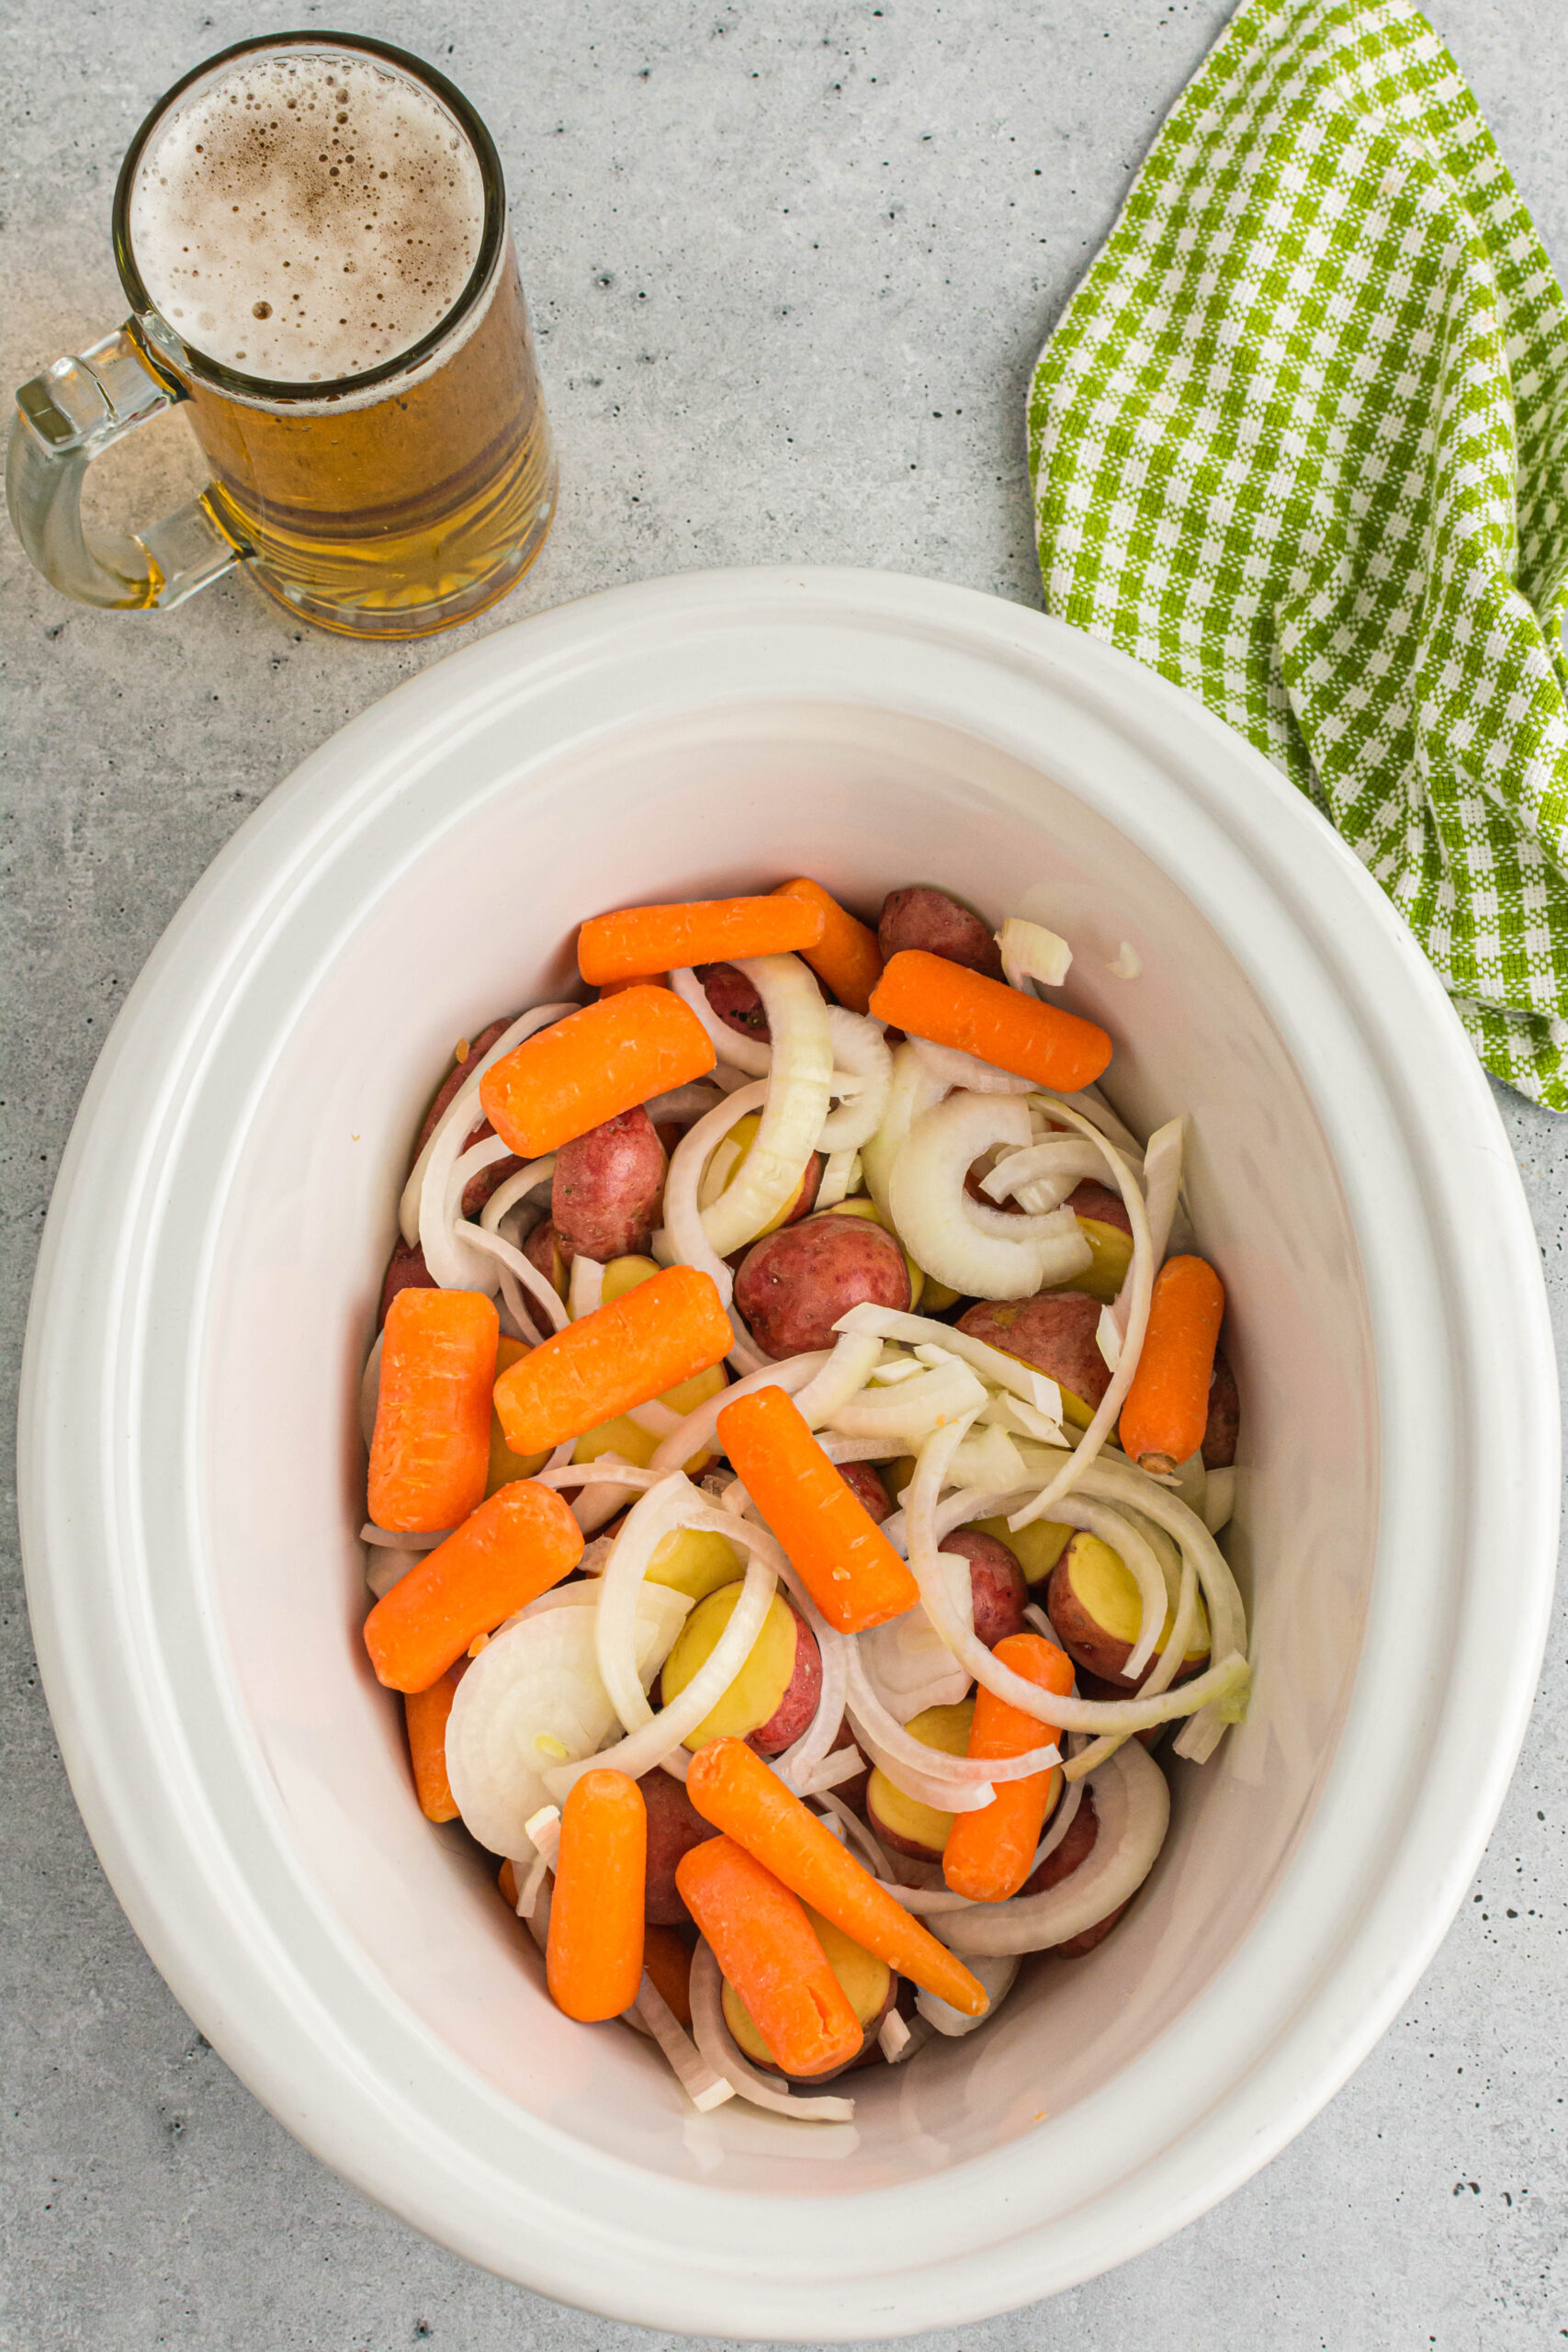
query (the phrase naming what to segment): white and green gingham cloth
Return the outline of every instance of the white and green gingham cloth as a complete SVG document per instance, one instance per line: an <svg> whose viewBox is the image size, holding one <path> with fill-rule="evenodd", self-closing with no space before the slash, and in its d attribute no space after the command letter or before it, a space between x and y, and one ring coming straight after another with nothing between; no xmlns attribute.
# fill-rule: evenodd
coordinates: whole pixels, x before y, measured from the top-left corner
<svg viewBox="0 0 1568 2352"><path fill-rule="evenodd" d="M1453 60L1406 0L1247 0L1164 127L1114 227L1039 358L1028 412L1046 607L1190 688L1306 791L1377 877L1424 944L1486 1066L1530 1097L1568 1111L1568 673L1561 634L1568 591L1568 310L1548 258Z"/></svg>

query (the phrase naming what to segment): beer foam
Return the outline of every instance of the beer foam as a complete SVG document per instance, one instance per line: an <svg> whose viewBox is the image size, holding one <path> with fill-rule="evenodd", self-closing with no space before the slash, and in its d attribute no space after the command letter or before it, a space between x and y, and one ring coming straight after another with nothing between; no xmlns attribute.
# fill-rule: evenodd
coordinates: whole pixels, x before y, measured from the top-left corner
<svg viewBox="0 0 1568 2352"><path fill-rule="evenodd" d="M409 351L453 309L471 274L480 249L486 200L479 162L466 135L433 95L396 72L348 51L263 55L194 88L153 131L141 162L130 205L130 246L152 303L188 345L222 365L272 382L331 381L361 374Z"/></svg>

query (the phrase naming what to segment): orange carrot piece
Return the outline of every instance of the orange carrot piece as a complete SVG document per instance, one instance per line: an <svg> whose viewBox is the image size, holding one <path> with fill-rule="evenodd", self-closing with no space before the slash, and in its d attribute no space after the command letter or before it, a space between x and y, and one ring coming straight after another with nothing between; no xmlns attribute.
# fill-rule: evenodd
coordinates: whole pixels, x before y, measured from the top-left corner
<svg viewBox="0 0 1568 2352"><path fill-rule="evenodd" d="M427 1691L482 1634L487 1634L574 1568L585 1547L582 1533L570 1510L552 1489L530 1480L513 1482L500 1489L379 1600L365 1622L364 1637L374 1668L382 1684L407 1692Z"/></svg>
<svg viewBox="0 0 1568 2352"><path fill-rule="evenodd" d="M513 1861L508 1858L502 1861L497 1878L498 1888L508 1907L514 1912L520 1892Z"/></svg>
<svg viewBox="0 0 1568 2352"><path fill-rule="evenodd" d="M802 1904L764 1864L726 1836L688 1849L676 1867L676 1885L717 1959L720 1971L744 2004L775 2064L789 2076L810 2077L838 2069L860 2053L864 2030L836 1976Z"/></svg>
<svg viewBox="0 0 1568 2352"><path fill-rule="evenodd" d="M542 1156L652 1097L705 1074L715 1066L716 1051L694 1012L669 989L642 984L600 999L525 1041L485 1073L479 1087L480 1109L513 1152L525 1159Z"/></svg>
<svg viewBox="0 0 1568 2352"><path fill-rule="evenodd" d="M718 1414L717 1439L763 1518L777 1537L823 1614L837 1631L853 1634L901 1615L919 1600L915 1577L814 1437L795 1403L781 1388L769 1385L739 1398Z"/></svg>
<svg viewBox="0 0 1568 2352"><path fill-rule="evenodd" d="M652 987L669 989L671 984L666 975L649 975L624 978L601 984L600 994L602 998L619 993L635 987Z"/></svg>
<svg viewBox="0 0 1568 2352"><path fill-rule="evenodd" d="M925 950L903 950L890 958L872 996L871 1011L880 1019L919 1038L968 1052L986 1062L1056 1091L1074 1092L1099 1079L1111 1060L1111 1040L1099 1025Z"/></svg>
<svg viewBox="0 0 1568 2352"><path fill-rule="evenodd" d="M451 1791L446 1761L446 1731L457 1685L468 1661L464 1657L424 1690L404 1694L405 1722L416 1793L424 1816L434 1823L446 1823L457 1817L459 1809Z"/></svg>
<svg viewBox="0 0 1568 2352"><path fill-rule="evenodd" d="M805 961L843 1005L863 1015L869 1011L870 999L884 968L876 933L850 914L817 882L802 877L779 886L774 895L799 899L821 908L825 918L822 938L815 944L801 950Z"/></svg>
<svg viewBox="0 0 1568 2352"><path fill-rule="evenodd" d="M512 1451L531 1454L592 1430L723 1361L735 1340L711 1275L694 1267L681 1265L662 1271L549 1338L504 1373L494 1386L494 1408Z"/></svg>
<svg viewBox="0 0 1568 2352"><path fill-rule="evenodd" d="M498 1312L491 1298L472 1291L409 1287L394 1295L386 1317L375 1428L370 1451L368 1506L372 1521L391 1531L434 1532L454 1527L472 1511L484 1496L490 1453L490 1404L499 1333Z"/></svg>
<svg viewBox="0 0 1568 2352"><path fill-rule="evenodd" d="M674 1928L650 1923L645 1925L643 1963L645 1972L680 2024L689 2030L692 2023L690 1995L691 1949Z"/></svg>
<svg viewBox="0 0 1568 2352"><path fill-rule="evenodd" d="M998 1784L991 1803L978 1811L954 1815L942 1856L943 1875L949 1889L977 1902L1002 1902L1017 1893L1029 1875L1043 1823L1053 1774L1050 1770L1024 1780ZM1044 1743L1054 1735L1041 1721L981 1686L977 1690L967 1750L971 1758L1011 1758ZM997 1660L1045 1691L1066 1696L1075 1681L1073 1663L1057 1646L1035 1633L1008 1635L993 1646Z"/></svg>
<svg viewBox="0 0 1568 2352"><path fill-rule="evenodd" d="M1224 1286L1213 1269L1197 1257L1180 1256L1167 1261L1156 1277L1143 1348L1120 1419L1119 1437L1127 1456L1151 1471L1170 1471L1200 1450L1203 1441L1215 1352L1225 1304Z"/></svg>
<svg viewBox="0 0 1568 2352"><path fill-rule="evenodd" d="M751 1854L807 1904L899 1973L971 2017L984 2015L989 1998L974 1974L886 1891L763 1761L739 1739L726 1736L710 1741L699 1750L689 1770L686 1792L698 1813ZM677 1868L677 1884L691 1905L682 1876L688 1862L707 1849L705 1844L693 1849Z"/></svg>
<svg viewBox="0 0 1568 2352"><path fill-rule="evenodd" d="M801 901L762 897L628 909L589 919L579 928L578 964L584 982L596 987L621 978L647 978L688 966L805 950L822 938L826 919L821 910Z"/></svg>
<svg viewBox="0 0 1568 2352"><path fill-rule="evenodd" d="M600 2021L619 2016L636 1999L643 1973L647 1833L646 1804L636 1781L618 1771L604 1768L585 1774L570 1791L562 1809L547 1947L547 1978L553 2000L565 2014L581 2022Z"/></svg>

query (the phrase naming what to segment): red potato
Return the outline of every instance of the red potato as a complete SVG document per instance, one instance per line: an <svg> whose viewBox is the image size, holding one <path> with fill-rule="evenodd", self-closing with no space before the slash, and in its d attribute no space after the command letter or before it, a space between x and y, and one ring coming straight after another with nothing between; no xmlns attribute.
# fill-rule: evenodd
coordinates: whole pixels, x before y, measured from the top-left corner
<svg viewBox="0 0 1568 2352"><path fill-rule="evenodd" d="M822 1671L820 1650L816 1636L786 1594L785 1598L795 1622L796 1642L795 1664L789 1685L771 1717L749 1736L748 1744L761 1755L772 1758L782 1754L802 1736L817 1713L821 1693Z"/></svg>
<svg viewBox="0 0 1568 2352"><path fill-rule="evenodd" d="M1101 1304L1078 1293L1044 1294L1017 1302L983 1302L964 1313L957 1328L1025 1362L1059 1383L1069 1417L1085 1425L1104 1395L1111 1375L1097 1342ZM1070 1412L1069 1399L1080 1408L1077 1416Z"/></svg>
<svg viewBox="0 0 1568 2352"><path fill-rule="evenodd" d="M698 967L694 971L713 1010L722 1023L736 1033L769 1044L772 1033L760 994L750 980L733 965L719 963Z"/></svg>
<svg viewBox="0 0 1568 2352"><path fill-rule="evenodd" d="M560 1290L565 1270L570 1265L570 1257L561 1251L553 1218L546 1217L534 1227L522 1244L523 1253L547 1281Z"/></svg>
<svg viewBox="0 0 1568 2352"><path fill-rule="evenodd" d="M1005 1637L1027 1630L1023 1611L1028 1597L1028 1587L1016 1557L997 1539L976 1530L961 1529L942 1538L942 1551L962 1555L970 1562L975 1635L989 1649Z"/></svg>
<svg viewBox="0 0 1568 2352"><path fill-rule="evenodd" d="M603 1264L621 1256L644 1254L650 1238L665 1177L665 1154L646 1111L637 1106L621 1114L560 1147L557 1154L551 1196L551 1215L558 1247L568 1259L580 1253Z"/></svg>
<svg viewBox="0 0 1568 2352"><path fill-rule="evenodd" d="M878 924L878 944L885 962L899 952L918 949L939 956L999 981L1005 979L999 951L991 932L980 917L942 890L921 885L891 891L884 902Z"/></svg>
<svg viewBox="0 0 1568 2352"><path fill-rule="evenodd" d="M1110 1227L1131 1238L1132 1231L1131 1221L1124 1203L1120 1193L1093 1180L1085 1179L1068 1196L1066 1204L1077 1217Z"/></svg>
<svg viewBox="0 0 1568 2352"><path fill-rule="evenodd" d="M1097 1840L1098 1821L1091 1790L1086 1787L1078 1809L1061 1842L1029 1878L1021 1891L1021 1897L1042 1894L1061 1883L1088 1860ZM1130 1897L1103 1918L1064 1943L1048 1948L1056 1956L1069 1958L1084 1956L1104 1939L1134 1900Z"/></svg>
<svg viewBox="0 0 1568 2352"><path fill-rule="evenodd" d="M1208 1415L1201 1448L1201 1457L1205 1469L1227 1468L1235 1463L1239 1430L1239 1396L1234 1373L1223 1351L1216 1351L1209 1395Z"/></svg>
<svg viewBox="0 0 1568 2352"><path fill-rule="evenodd" d="M381 1292L378 1314L378 1329L384 1325L389 1307L399 1292L408 1287L438 1287L426 1266L422 1246L417 1243L411 1248L400 1240L388 1264Z"/></svg>
<svg viewBox="0 0 1568 2352"><path fill-rule="evenodd" d="M836 1344L835 1322L853 1306L866 1301L904 1312L908 1310L912 1292L903 1250L889 1233L864 1219L828 1214L762 1238L747 1253L736 1278L735 1304L761 1350L776 1360Z"/></svg>
<svg viewBox="0 0 1568 2352"><path fill-rule="evenodd" d="M823 1676L818 1640L782 1589L774 1596L757 1638L737 1674L701 1724L687 1736L685 1746L694 1749L715 1736L728 1736L744 1740L763 1756L781 1754L804 1732L818 1710ZM666 1706L678 1696L712 1654L729 1622L742 1588L739 1580L715 1588L694 1607L665 1662L660 1679L661 1701Z"/></svg>
<svg viewBox="0 0 1568 2352"><path fill-rule="evenodd" d="M682 1783L660 1769L647 1772L638 1782L647 1809L647 1847L645 1917L649 1923L669 1926L689 1926L692 1917L676 1884L676 1868L682 1856L694 1847L718 1834L692 1804Z"/></svg>
<svg viewBox="0 0 1568 2352"><path fill-rule="evenodd" d="M1104 1680L1080 1667L1077 1676L1078 1694L1083 1699L1097 1702L1119 1702L1128 1695L1129 1686L1125 1681L1115 1683ZM1134 1736L1152 1752L1170 1726L1164 1723L1144 1727Z"/></svg>
<svg viewBox="0 0 1568 2352"><path fill-rule="evenodd" d="M1046 1611L1061 1645L1077 1666L1124 1697L1138 1687L1124 1672L1134 1645L1141 1612L1135 1583L1119 1555L1097 1537L1081 1531L1074 1534L1052 1571L1046 1589ZM1208 1623L1201 1604L1191 1645L1173 1678L1178 1683L1200 1672L1209 1660ZM1168 1611L1160 1645L1161 1653L1173 1611Z"/></svg>
<svg viewBox="0 0 1568 2352"><path fill-rule="evenodd" d="M852 1463L839 1465L840 1476L875 1523L879 1524L892 1514L894 1508L882 1479L871 1463Z"/></svg>

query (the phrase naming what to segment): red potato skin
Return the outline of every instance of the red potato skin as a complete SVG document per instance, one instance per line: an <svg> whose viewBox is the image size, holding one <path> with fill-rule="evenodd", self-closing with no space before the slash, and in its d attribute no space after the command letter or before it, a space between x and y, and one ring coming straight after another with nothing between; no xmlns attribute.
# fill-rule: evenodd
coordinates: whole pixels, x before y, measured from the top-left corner
<svg viewBox="0 0 1568 2352"><path fill-rule="evenodd" d="M1086 1788L1077 1814L1061 1843L1030 1877L1020 1893L1025 1896L1043 1893L1062 1883L1088 1860L1097 1840L1098 1821L1091 1790ZM1069 1959L1084 1956L1102 1941L1121 1918L1134 1898L1130 1897L1101 1920L1064 1943L1048 1948L1054 1955Z"/></svg>
<svg viewBox="0 0 1568 2352"><path fill-rule="evenodd" d="M638 1782L647 1809L647 1848L645 1917L651 1924L689 1928L692 1917L676 1884L676 1867L684 1853L718 1833L693 1806L682 1784L660 1769L647 1772Z"/></svg>
<svg viewBox="0 0 1568 2352"><path fill-rule="evenodd" d="M562 1256L583 1255L601 1263L646 1251L663 1186L666 1164L662 1147L646 1111L639 1106L616 1115L558 1148L551 1192L551 1216Z"/></svg>
<svg viewBox="0 0 1568 2352"><path fill-rule="evenodd" d="M827 1215L786 1228L755 1242L743 1260L736 1278L735 1305L761 1350L774 1359L835 1345L834 1323L853 1306L866 1301L907 1312L910 1302L909 1276L901 1248L884 1229L863 1219Z"/></svg>
<svg viewBox="0 0 1568 2352"><path fill-rule="evenodd" d="M976 1636L989 1649L1005 1637L1027 1630L1023 1612L1028 1598L1028 1586L1016 1558L998 1540L979 1531L959 1530L942 1539L942 1551L959 1554L969 1560Z"/></svg>
<svg viewBox="0 0 1568 2352"><path fill-rule="evenodd" d="M1131 1222L1123 1201L1119 1193L1092 1180L1083 1180L1068 1196L1066 1204L1077 1216L1111 1227L1131 1237Z"/></svg>
<svg viewBox="0 0 1568 2352"><path fill-rule="evenodd" d="M735 1033L766 1043L771 1042L771 1030L761 997L753 984L734 965L720 963L695 967L695 975L718 1019Z"/></svg>
<svg viewBox="0 0 1568 2352"><path fill-rule="evenodd" d="M379 1303L378 1330L383 1326L391 1302L400 1290L410 1287L438 1287L426 1266L422 1246L416 1243L412 1249L400 1240L393 1251L385 1274Z"/></svg>
<svg viewBox="0 0 1568 2352"><path fill-rule="evenodd" d="M892 891L884 901L878 923L878 943L885 963L899 951L922 949L1000 981L1005 979L999 951L991 932L982 919L942 890L924 886L915 886Z"/></svg>
<svg viewBox="0 0 1568 2352"><path fill-rule="evenodd" d="M1201 1449L1201 1458L1206 1470L1231 1466L1235 1463L1239 1430L1239 1396L1234 1373L1223 1351L1216 1351L1210 1389L1208 1416Z"/></svg>
<svg viewBox="0 0 1568 2352"><path fill-rule="evenodd" d="M1053 1378L1092 1409L1099 1406L1111 1377L1099 1348L1097 1336L1101 1307L1096 1300L1077 1293L1044 1294L1018 1302L983 1302L966 1311L959 1319L958 1329L1017 1357Z"/></svg>
<svg viewBox="0 0 1568 2352"><path fill-rule="evenodd" d="M547 1217L535 1226L522 1244L523 1253L547 1282L553 1283L555 1276L554 1261L558 1243L553 1218ZM570 1256L563 1250L561 1254L567 1265L570 1264Z"/></svg>
<svg viewBox="0 0 1568 2352"><path fill-rule="evenodd" d="M1087 1611L1071 1583L1066 1551L1047 1579L1045 1609L1061 1645L1078 1668L1095 1678L1107 1694L1119 1698L1135 1693L1139 1684L1123 1672L1133 1646L1111 1634ZM1178 1684L1200 1672L1207 1662L1207 1654L1179 1667L1174 1679Z"/></svg>
<svg viewBox="0 0 1568 2352"><path fill-rule="evenodd" d="M766 1758L779 1756L802 1736L818 1711L823 1679L820 1651L816 1636L789 1599L784 1595L795 1622L796 1645L793 1677L773 1715L750 1735L746 1743Z"/></svg>
<svg viewBox="0 0 1568 2352"><path fill-rule="evenodd" d="M839 1465L840 1476L876 1524L892 1515L894 1506L875 1468L869 1463L853 1463Z"/></svg>
<svg viewBox="0 0 1568 2352"><path fill-rule="evenodd" d="M465 1061L455 1064L443 1081L420 1127L410 1163L411 1168L464 1080L510 1023L510 1016L489 1023L471 1042ZM524 1164L511 1155L471 1178L463 1192L462 1211L464 1217L476 1218L495 1190ZM466 1149L495 1133L488 1120L481 1120L466 1137Z"/></svg>

